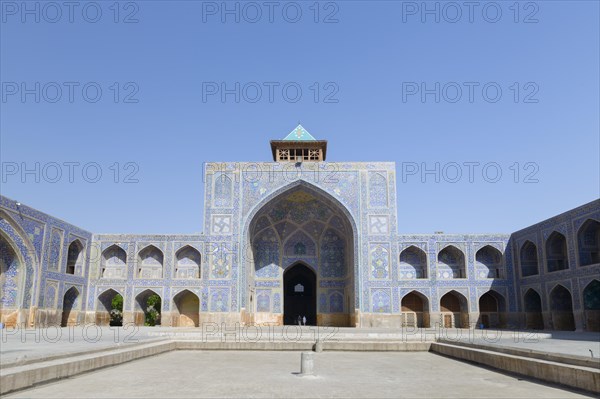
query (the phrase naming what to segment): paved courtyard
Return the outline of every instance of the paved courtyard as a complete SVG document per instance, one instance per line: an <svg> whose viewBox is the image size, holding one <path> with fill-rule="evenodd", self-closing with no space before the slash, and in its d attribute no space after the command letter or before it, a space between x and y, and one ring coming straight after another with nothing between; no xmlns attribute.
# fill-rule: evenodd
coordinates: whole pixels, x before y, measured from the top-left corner
<svg viewBox="0 0 600 399"><path fill-rule="evenodd" d="M302 377L297 375L300 365L300 352L236 351L174 351L168 353L89 373L8 395L12 398L75 398L84 397L107 398L112 397L139 398L188 397L403 397L507 398L555 398L584 397L579 394L502 374L426 352L411 353L325 352L315 354L315 376Z"/></svg>
<svg viewBox="0 0 600 399"><path fill-rule="evenodd" d="M52 328L29 330L0 329L0 364L12 363L21 360L31 361L37 359L41 360L54 356L100 350L172 338L182 339L195 339L203 341L230 341L248 339L255 340L257 330L252 328L229 329L226 334L221 334L220 326L212 325L203 327L188 329L161 327L86 327ZM500 331L489 330L429 329L335 328L321 327L317 330L313 327L288 326L290 327L262 327L260 341L279 340L315 340L316 334L324 340L367 340L432 341L438 338L482 345L508 347L551 353L600 358L600 333L594 333L543 331L538 332Z"/></svg>

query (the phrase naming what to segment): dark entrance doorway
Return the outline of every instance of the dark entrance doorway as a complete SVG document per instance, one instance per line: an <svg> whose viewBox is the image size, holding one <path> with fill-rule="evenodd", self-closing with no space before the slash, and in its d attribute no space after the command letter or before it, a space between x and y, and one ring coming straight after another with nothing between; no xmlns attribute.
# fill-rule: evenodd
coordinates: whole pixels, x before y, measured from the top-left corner
<svg viewBox="0 0 600 399"><path fill-rule="evenodd" d="M316 275L310 268L303 264L296 264L284 272L284 325L298 324L298 318L305 316L307 325L316 325Z"/></svg>

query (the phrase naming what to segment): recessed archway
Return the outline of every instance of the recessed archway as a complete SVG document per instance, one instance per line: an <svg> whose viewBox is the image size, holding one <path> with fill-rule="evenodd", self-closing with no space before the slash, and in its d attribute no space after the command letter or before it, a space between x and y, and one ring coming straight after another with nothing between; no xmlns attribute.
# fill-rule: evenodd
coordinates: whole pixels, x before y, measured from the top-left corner
<svg viewBox="0 0 600 399"><path fill-rule="evenodd" d="M523 298L524 302L524 306L526 322L526 329L540 330L544 329L541 298L537 291L532 288L528 289Z"/></svg>
<svg viewBox="0 0 600 399"><path fill-rule="evenodd" d="M468 302L465 296L456 291L452 290L441 297L440 302L440 309L442 318L441 323L444 328L468 328Z"/></svg>
<svg viewBox="0 0 600 399"><path fill-rule="evenodd" d="M490 245L486 245L476 252L476 264L477 274L479 278L503 278L502 253L496 248Z"/></svg>
<svg viewBox="0 0 600 399"><path fill-rule="evenodd" d="M76 310L78 303L80 293L75 287L71 287L70 289L65 292L63 299L63 306L61 322L61 327L73 326L77 325L77 319L78 313Z"/></svg>
<svg viewBox="0 0 600 399"><path fill-rule="evenodd" d="M69 245L68 249L66 271L67 274L76 274L77 268L81 268L83 261L83 250L84 248L80 241L76 239ZM80 270L78 274L82 274L83 270Z"/></svg>
<svg viewBox="0 0 600 399"><path fill-rule="evenodd" d="M319 325L338 326L355 325L356 291L355 277L356 273L354 248L357 240L356 229L352 216L343 204L322 189L304 181L297 181L269 195L250 212L245 229L251 254L248 258L246 279L249 289L245 300L248 320L284 325L284 273L299 262L312 268L316 276L315 292L317 303L315 323Z"/></svg>
<svg viewBox="0 0 600 399"><path fill-rule="evenodd" d="M135 299L134 324L140 326L153 326L161 324L161 318L162 298L156 292L151 289L146 289L137 295Z"/></svg>
<svg viewBox="0 0 600 399"><path fill-rule="evenodd" d="M588 284L583 291L583 300L586 325L586 331L600 331L600 281L594 280Z"/></svg>
<svg viewBox="0 0 600 399"><path fill-rule="evenodd" d="M284 313L283 317L285 325L290 325L302 323L308 325L316 325L317 321L316 296L317 287L316 284L317 280L315 272L307 266L301 263L297 263L285 271L283 278L284 302Z"/></svg>
<svg viewBox="0 0 600 399"><path fill-rule="evenodd" d="M123 299L122 294L111 288L98 295L98 300L96 314L96 324L100 325L121 326L123 317Z"/></svg>
<svg viewBox="0 0 600 399"><path fill-rule="evenodd" d="M572 302L572 296L568 289L561 285L557 285L550 293L550 306L552 317L553 328L556 330L562 330L571 331L575 330L575 325Z"/></svg>
<svg viewBox="0 0 600 399"><path fill-rule="evenodd" d="M37 315L41 311L37 308L39 298L37 294L39 290L38 270L39 264L35 248L28 235L14 219L0 208L0 292L1 296L0 321L5 327L23 325L33 327L39 320ZM54 303L54 298L49 298L49 303Z"/></svg>
<svg viewBox="0 0 600 399"><path fill-rule="evenodd" d="M427 297L418 291L412 291L404 296L401 301L401 311L403 316L402 320L403 326L418 327L430 327L429 310L429 301Z"/></svg>
<svg viewBox="0 0 600 399"><path fill-rule="evenodd" d="M188 245L187 245L176 251L176 257L175 278L196 279L201 278L201 256L198 250Z"/></svg>
<svg viewBox="0 0 600 399"><path fill-rule="evenodd" d="M117 245L113 244L102 252L102 259L101 257L102 268L101 277L106 278L116 278L123 279L127 278L127 255L124 249Z"/></svg>
<svg viewBox="0 0 600 399"><path fill-rule="evenodd" d="M176 311L178 312L176 323L175 325L181 327L199 327L199 322L200 302L197 295L186 289L178 293L173 299Z"/></svg>
<svg viewBox="0 0 600 399"><path fill-rule="evenodd" d="M0 297L3 301L3 306L0 307L0 320L4 323L11 325L16 324L16 313L13 318L8 324L6 319L9 313L6 308L12 308L17 309L19 306L20 281L21 267L21 263L16 251L3 234L0 234Z"/></svg>
<svg viewBox="0 0 600 399"><path fill-rule="evenodd" d="M164 257L162 251L153 245L149 245L141 250L138 255L138 264L137 277L142 278L159 279L163 277L163 263Z"/></svg>
<svg viewBox="0 0 600 399"><path fill-rule="evenodd" d="M506 310L506 306L504 297L494 290L490 290L482 295L479 299L479 317L478 324L483 326L485 328L498 328L503 324L502 317L503 314Z"/></svg>
<svg viewBox="0 0 600 399"><path fill-rule="evenodd" d="M520 248L520 263L521 273L522 277L526 277L540 274L539 273L538 262L537 246L530 241L526 241Z"/></svg>
<svg viewBox="0 0 600 399"><path fill-rule="evenodd" d="M577 235L578 240L578 244L579 266L586 266L600 263L600 222L593 219L588 219L580 228Z"/></svg>
<svg viewBox="0 0 600 399"><path fill-rule="evenodd" d="M554 231L548 238L546 242L546 251L547 271L550 272L558 271L568 269L568 260L567 245L565 236L558 232Z"/></svg>
<svg viewBox="0 0 600 399"><path fill-rule="evenodd" d="M427 256L424 250L412 245L402 251L400 255L400 264L399 266L401 279L426 279L428 275L427 270Z"/></svg>
<svg viewBox="0 0 600 399"><path fill-rule="evenodd" d="M456 247L452 245L448 245L438 253L438 278L446 279L466 278L465 265L465 260L464 253Z"/></svg>

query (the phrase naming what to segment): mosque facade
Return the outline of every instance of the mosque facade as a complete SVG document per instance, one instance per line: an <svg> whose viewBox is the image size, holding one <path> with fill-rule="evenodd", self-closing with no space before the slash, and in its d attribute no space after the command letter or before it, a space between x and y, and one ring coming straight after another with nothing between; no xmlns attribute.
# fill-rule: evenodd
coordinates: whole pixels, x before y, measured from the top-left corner
<svg viewBox="0 0 600 399"><path fill-rule="evenodd" d="M327 141L315 139L300 125L283 139L271 141L273 162L256 163L240 162L206 163L204 170L204 225L202 234L179 235L95 234L0 195L0 311L2 326L66 326L89 323L104 325L128 324L191 327L208 323L285 325L304 321L311 325L350 327L393 327L513 328L600 331L600 199L510 234L410 234L397 231L396 170L394 162L326 162Z"/></svg>

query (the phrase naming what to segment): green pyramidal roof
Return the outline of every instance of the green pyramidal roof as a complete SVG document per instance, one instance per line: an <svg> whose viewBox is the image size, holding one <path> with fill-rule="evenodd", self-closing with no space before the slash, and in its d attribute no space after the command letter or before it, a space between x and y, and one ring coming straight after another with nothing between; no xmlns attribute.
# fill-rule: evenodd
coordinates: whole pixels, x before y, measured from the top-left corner
<svg viewBox="0 0 600 399"><path fill-rule="evenodd" d="M306 130L299 124L296 128L289 133L283 140L284 141L316 141L316 139Z"/></svg>

